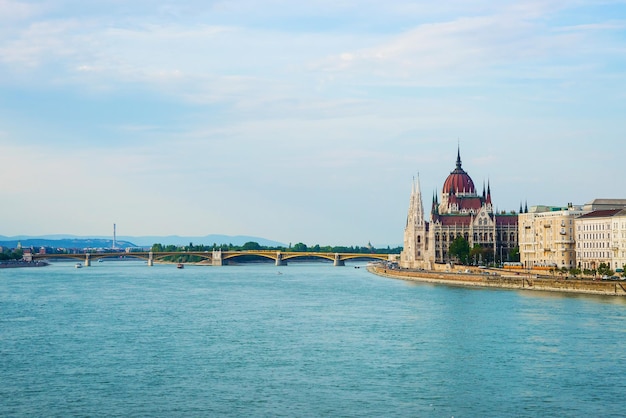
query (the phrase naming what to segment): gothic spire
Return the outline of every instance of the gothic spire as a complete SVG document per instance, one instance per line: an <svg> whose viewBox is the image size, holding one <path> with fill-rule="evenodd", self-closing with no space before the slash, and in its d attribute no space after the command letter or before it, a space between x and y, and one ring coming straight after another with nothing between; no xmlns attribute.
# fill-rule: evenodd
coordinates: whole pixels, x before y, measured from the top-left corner
<svg viewBox="0 0 626 418"><path fill-rule="evenodd" d="M457 169L461 169L462 168L461 165L460 148L460 145L458 145L457 155L456 166Z"/></svg>

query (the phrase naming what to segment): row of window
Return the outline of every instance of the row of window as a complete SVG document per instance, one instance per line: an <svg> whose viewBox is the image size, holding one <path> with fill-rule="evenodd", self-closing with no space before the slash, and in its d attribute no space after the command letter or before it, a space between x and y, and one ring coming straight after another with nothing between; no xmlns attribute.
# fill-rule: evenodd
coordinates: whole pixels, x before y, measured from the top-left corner
<svg viewBox="0 0 626 418"><path fill-rule="evenodd" d="M577 258L581 259L582 258L603 258L607 259L611 257L609 252L599 251L601 252L577 252Z"/></svg>
<svg viewBox="0 0 626 418"><path fill-rule="evenodd" d="M582 240L584 239L588 240L595 239L607 239L609 238L609 234L599 233L595 233L593 234L578 234L578 240Z"/></svg>
<svg viewBox="0 0 626 418"><path fill-rule="evenodd" d="M577 230L579 231L583 230L584 231L596 231L601 230L610 229L608 226L603 223L599 224L592 224L587 223L583 224L578 224L577 226ZM617 228L617 224L615 227Z"/></svg>
<svg viewBox="0 0 626 418"><path fill-rule="evenodd" d="M610 243L602 241L604 242L577 242L577 247L580 248L608 248Z"/></svg>
<svg viewBox="0 0 626 418"><path fill-rule="evenodd" d="M469 233L465 232L462 236L460 233L441 234L437 233L435 235L435 241L439 242L440 240L445 241L449 240L453 242L456 237L463 236L467 240L469 240ZM493 242L493 233L473 233L473 242L484 241ZM508 236L506 233L496 235L499 241L506 242L508 237L508 241L515 242L516 240L515 233L511 232ZM418 237L418 243L419 241L419 235Z"/></svg>
<svg viewBox="0 0 626 418"><path fill-rule="evenodd" d="M523 232L523 235L528 236L528 235L532 236L533 234L538 235L535 232L527 229L526 228ZM568 233L567 232L566 228L560 228L559 233L561 235L565 235ZM554 234L547 232L549 233L542 234L545 235L546 237L550 237ZM572 232L572 228L569 228L569 233L571 236Z"/></svg>

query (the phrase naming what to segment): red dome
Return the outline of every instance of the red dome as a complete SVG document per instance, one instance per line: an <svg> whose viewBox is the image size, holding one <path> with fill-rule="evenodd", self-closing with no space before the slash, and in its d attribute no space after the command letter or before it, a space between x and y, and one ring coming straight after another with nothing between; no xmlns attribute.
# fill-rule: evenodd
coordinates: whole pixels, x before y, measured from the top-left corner
<svg viewBox="0 0 626 418"><path fill-rule="evenodd" d="M445 181L443 187L443 194L456 193L462 193L475 194L475 187L473 182L470 176L462 169L461 165L460 152L457 157L456 167L454 171L452 171Z"/></svg>

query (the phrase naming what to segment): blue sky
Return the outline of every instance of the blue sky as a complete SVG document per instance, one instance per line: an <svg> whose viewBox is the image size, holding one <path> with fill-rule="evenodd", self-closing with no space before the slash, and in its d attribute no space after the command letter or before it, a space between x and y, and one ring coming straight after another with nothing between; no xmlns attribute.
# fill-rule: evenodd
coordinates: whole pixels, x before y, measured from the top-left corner
<svg viewBox="0 0 626 418"><path fill-rule="evenodd" d="M401 244L413 176L419 175L427 209L454 165L459 143L464 167L479 187L488 180L498 210L518 210L520 203L553 205L582 204L595 198L626 198L625 154L626 114L626 1L447 1L436 5L429 1L196 1L0 0L0 230L0 235L41 234L108 235L116 222L119 235L253 235L288 243L393 246Z"/></svg>

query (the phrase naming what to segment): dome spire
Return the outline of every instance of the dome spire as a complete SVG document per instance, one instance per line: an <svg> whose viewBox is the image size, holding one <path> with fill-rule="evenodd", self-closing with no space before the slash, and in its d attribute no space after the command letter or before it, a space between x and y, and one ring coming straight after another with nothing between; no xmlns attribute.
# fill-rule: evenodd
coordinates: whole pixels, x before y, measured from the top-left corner
<svg viewBox="0 0 626 418"><path fill-rule="evenodd" d="M460 148L460 144L458 145L457 154L456 167L457 169L461 169L461 165Z"/></svg>

